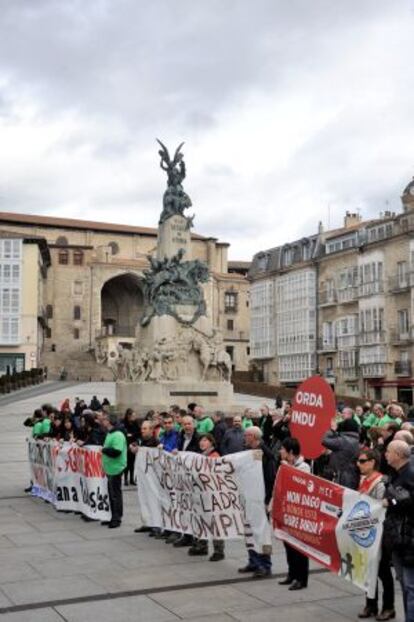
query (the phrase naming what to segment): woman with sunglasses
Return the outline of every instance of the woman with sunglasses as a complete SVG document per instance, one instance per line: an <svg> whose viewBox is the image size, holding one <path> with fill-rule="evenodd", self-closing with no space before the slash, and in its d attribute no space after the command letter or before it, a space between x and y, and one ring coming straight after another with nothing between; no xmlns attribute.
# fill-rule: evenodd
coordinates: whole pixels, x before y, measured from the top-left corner
<svg viewBox="0 0 414 622"><path fill-rule="evenodd" d="M358 615L359 618L366 618L375 617L376 620L383 621L395 618L394 597L394 582L391 570L390 558L383 546L382 549L381 558L378 572L378 576L381 581L383 588L383 607L381 613L378 613L378 585L377 588L375 598L371 599L367 597L365 607ZM358 491L371 497L380 500L384 499L385 491L385 485L382 474L378 471L379 461L379 455L375 450L367 449L360 452L357 463L361 476Z"/></svg>

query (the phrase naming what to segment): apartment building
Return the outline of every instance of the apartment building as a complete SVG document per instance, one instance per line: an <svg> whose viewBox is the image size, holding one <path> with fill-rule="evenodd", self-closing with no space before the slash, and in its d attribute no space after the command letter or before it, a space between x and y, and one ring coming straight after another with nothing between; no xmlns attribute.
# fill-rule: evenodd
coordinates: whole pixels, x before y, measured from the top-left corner
<svg viewBox="0 0 414 622"><path fill-rule="evenodd" d="M282 254L284 247L259 253L254 257L249 275L253 300L253 292L258 294L254 309L252 303L251 328L252 357L256 365L260 365L268 381L280 385L296 384L313 373L320 373L331 383L338 395L349 396L362 396L373 399L397 399L412 405L414 381L412 366L414 337L414 179L405 189L402 196L403 211L398 214L386 212L376 219L363 221L358 214L347 213L342 229L324 232L321 228L315 238L315 247L307 266L305 256L290 265L270 261L265 270L260 271L264 256ZM270 303L268 296L260 302L260 292L265 283L273 286ZM271 333L267 349L262 336ZM268 313L262 313L265 299Z"/></svg>

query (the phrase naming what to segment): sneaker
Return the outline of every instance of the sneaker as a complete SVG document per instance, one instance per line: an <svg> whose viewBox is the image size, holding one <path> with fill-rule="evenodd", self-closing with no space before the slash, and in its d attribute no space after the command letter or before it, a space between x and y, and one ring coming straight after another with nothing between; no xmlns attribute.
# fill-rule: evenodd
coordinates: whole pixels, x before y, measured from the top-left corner
<svg viewBox="0 0 414 622"><path fill-rule="evenodd" d="M121 522L119 521L113 521L111 520L108 524L108 528L113 529L113 528L117 528L121 526Z"/></svg>
<svg viewBox="0 0 414 622"><path fill-rule="evenodd" d="M390 609L388 610L384 610L376 616L376 620L381 621L386 621L392 619L396 617L396 613L394 609Z"/></svg>
<svg viewBox="0 0 414 622"><path fill-rule="evenodd" d="M247 564L247 565L238 569L238 573L242 573L240 574L254 572L258 569L256 567L249 564Z"/></svg>
<svg viewBox="0 0 414 622"><path fill-rule="evenodd" d="M147 526L141 526L141 527L134 529L134 533L146 533L151 531L151 528Z"/></svg>
<svg viewBox="0 0 414 622"><path fill-rule="evenodd" d="M188 551L188 554L191 556L200 556L207 555L208 553L208 548L204 547L201 547L191 546Z"/></svg>
<svg viewBox="0 0 414 622"><path fill-rule="evenodd" d="M192 545L192 537L188 535L184 535L174 542L173 546L177 548L183 547L187 547Z"/></svg>
<svg viewBox="0 0 414 622"><path fill-rule="evenodd" d="M363 619L374 617L376 616L378 612L374 610L367 606L365 606L363 610L359 613L358 614L358 618Z"/></svg>

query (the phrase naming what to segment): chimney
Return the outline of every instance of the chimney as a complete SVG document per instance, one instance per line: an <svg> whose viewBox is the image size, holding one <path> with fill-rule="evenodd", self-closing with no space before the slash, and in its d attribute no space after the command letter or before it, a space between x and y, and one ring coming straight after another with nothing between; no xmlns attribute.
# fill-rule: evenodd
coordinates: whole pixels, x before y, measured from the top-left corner
<svg viewBox="0 0 414 622"><path fill-rule="evenodd" d="M345 228L349 228L361 222L361 218L360 214L356 213L357 212L352 213L348 211L347 210L344 220L344 226Z"/></svg>
<svg viewBox="0 0 414 622"><path fill-rule="evenodd" d="M318 234L322 234L324 230L322 221L319 221L318 226Z"/></svg>

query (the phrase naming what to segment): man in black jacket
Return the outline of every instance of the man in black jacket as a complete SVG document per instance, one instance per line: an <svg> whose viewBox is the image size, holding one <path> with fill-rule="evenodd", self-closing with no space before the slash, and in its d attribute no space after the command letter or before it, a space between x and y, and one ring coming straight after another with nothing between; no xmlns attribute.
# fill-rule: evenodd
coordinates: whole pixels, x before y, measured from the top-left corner
<svg viewBox="0 0 414 622"><path fill-rule="evenodd" d="M182 417L182 430L180 434L180 438L178 444L178 451L188 451L198 453L200 453L199 444L199 436L195 429L195 423L193 417L189 415Z"/></svg>
<svg viewBox="0 0 414 622"><path fill-rule="evenodd" d="M393 561L397 576L402 586L406 622L414 622L414 470L410 460L411 451L408 444L400 440L394 440L387 446L386 457L388 463L395 471L387 487L384 503L387 508L386 518L384 524L384 543L392 552Z"/></svg>
<svg viewBox="0 0 414 622"><path fill-rule="evenodd" d="M246 429L244 434L245 440L245 448L248 450L262 450L262 462L265 493L264 503L267 508L271 501L276 473L276 464L274 456L272 452L265 444L262 439L262 432L259 427L253 426ZM260 553L254 550L247 531L250 526L246 524L246 531L245 536L249 559L247 565L239 569L239 573L247 573L252 572L254 577L258 578L262 578L271 576L272 561L271 560L271 546L268 547Z"/></svg>

